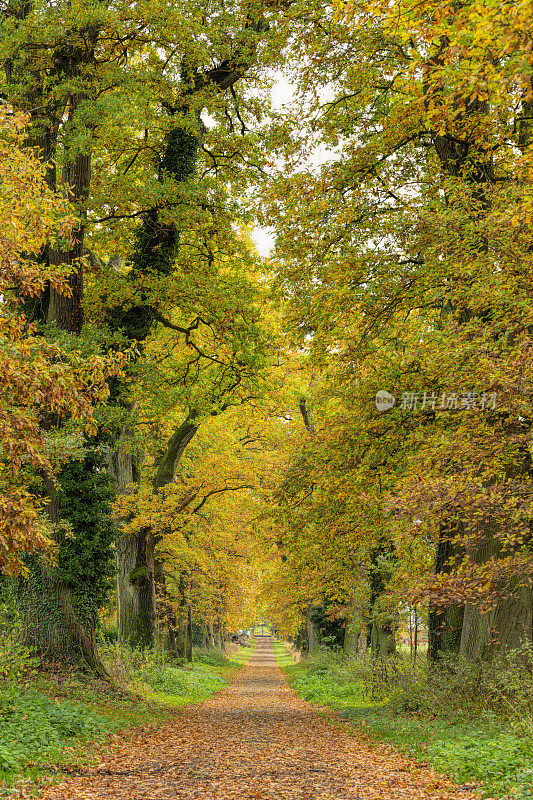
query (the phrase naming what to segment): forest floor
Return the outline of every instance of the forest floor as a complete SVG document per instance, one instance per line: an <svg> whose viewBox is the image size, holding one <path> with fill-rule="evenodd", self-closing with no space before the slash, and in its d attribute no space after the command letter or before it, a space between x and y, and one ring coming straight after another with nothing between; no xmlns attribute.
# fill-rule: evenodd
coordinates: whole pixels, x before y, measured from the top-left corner
<svg viewBox="0 0 533 800"><path fill-rule="evenodd" d="M428 664L422 661L415 666L410 659L401 656L378 669L375 662L364 657L348 658L341 652L323 648L310 657L295 663L293 648L278 641L273 644L277 661L290 685L298 695L358 737L363 736L374 742L386 743L421 765L427 766L454 779L459 786L477 790L484 797L509 798L513 800L533 800L533 732L529 670L515 655L502 662L495 661L480 672L478 666L459 661L450 661L438 671L428 671Z"/></svg>
<svg viewBox="0 0 533 800"><path fill-rule="evenodd" d="M228 645L225 652L211 648L194 648L193 662L169 662L161 651L139 651L100 642L100 653L113 682L102 681L80 671L57 664L47 664L47 669L37 669L38 661L24 650L9 679L0 681L0 798L33 798L40 788L60 779L62 774L99 761L99 754L138 738L175 719L181 707L197 704L212 697L231 681L251 655L254 645L243 647Z"/></svg>
<svg viewBox="0 0 533 800"><path fill-rule="evenodd" d="M259 639L254 653L232 684L201 705L184 709L173 720L144 732L142 736L100 752L100 762L91 767L72 768L59 784L47 788L42 800L144 800L210 798L221 800L360 800L465 800L472 798L472 792L459 789L448 780L416 764L386 745L371 746L362 736L355 737L340 724L331 724L291 690L276 662L271 639Z"/></svg>

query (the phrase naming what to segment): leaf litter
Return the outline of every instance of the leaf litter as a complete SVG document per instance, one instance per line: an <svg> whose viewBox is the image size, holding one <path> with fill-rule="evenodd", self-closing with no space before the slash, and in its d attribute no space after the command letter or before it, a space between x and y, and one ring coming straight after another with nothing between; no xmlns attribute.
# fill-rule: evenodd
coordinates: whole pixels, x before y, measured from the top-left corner
<svg viewBox="0 0 533 800"><path fill-rule="evenodd" d="M215 800L473 800L472 787L457 788L452 781L416 764L390 747L368 745L363 737L332 725L291 690L276 663L271 639L259 639L254 654L232 684L208 701L179 713L174 720L146 732L139 739L126 741L102 756L99 765L78 770L58 785L47 787L42 800L192 800L196 798Z"/></svg>

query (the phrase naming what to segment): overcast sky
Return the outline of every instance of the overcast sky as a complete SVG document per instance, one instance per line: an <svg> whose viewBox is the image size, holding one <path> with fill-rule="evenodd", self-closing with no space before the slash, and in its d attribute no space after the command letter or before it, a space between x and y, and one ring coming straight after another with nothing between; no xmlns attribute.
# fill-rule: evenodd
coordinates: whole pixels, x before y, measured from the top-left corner
<svg viewBox="0 0 533 800"><path fill-rule="evenodd" d="M294 85L290 83L284 75L279 72L279 77L275 82L273 86L272 93L273 104L276 109L280 109L288 104L294 99L295 89ZM262 257L268 257L271 253L273 249L275 241L272 229L255 226L252 236L258 251ZM323 145L318 145L309 155L307 161L308 165L317 166L324 163L329 160L334 159L340 155L338 150L328 148ZM326 90L324 100L331 99Z"/></svg>
<svg viewBox="0 0 533 800"><path fill-rule="evenodd" d="M272 94L273 104L276 109L280 109L287 104L293 99L294 91L293 85L281 74L273 85ZM274 236L272 230L267 228L255 227L252 235L259 254L264 257L269 257L274 246Z"/></svg>

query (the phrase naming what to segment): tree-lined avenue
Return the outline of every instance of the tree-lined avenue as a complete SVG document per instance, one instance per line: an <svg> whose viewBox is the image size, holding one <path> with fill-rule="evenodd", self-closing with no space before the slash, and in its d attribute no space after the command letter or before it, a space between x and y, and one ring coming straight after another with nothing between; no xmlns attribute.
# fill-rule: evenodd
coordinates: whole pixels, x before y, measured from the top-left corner
<svg viewBox="0 0 533 800"><path fill-rule="evenodd" d="M286 800L416 800L460 800L472 797L472 793L454 789L452 783L423 768L417 767L389 747L371 747L324 719L290 689L276 663L271 637L259 637L256 650L233 684L202 705L189 708L173 722L144 735L133 744L125 744L112 751L93 769L87 769L47 791L43 800L160 800L191 800L195 798Z"/></svg>

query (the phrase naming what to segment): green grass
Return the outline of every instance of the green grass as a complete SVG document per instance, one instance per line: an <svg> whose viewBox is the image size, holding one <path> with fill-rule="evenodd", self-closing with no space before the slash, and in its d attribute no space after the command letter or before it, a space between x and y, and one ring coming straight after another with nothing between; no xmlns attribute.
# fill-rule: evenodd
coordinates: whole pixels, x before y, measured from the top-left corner
<svg viewBox="0 0 533 800"><path fill-rule="evenodd" d="M143 677L147 687L142 694L149 701L176 707L180 707L195 702L199 702L212 696L223 687L226 683L219 670L211 665L198 662L190 665L178 667L165 665L147 670Z"/></svg>
<svg viewBox="0 0 533 800"><path fill-rule="evenodd" d="M115 688L106 683L71 673L61 675L33 676L26 687L8 686L0 687L0 797L13 797L13 786L22 781L39 786L56 779L59 770L71 764L87 764L96 758L99 751L113 742L113 735L133 737L137 728L165 723L175 718L176 710L186 705L200 702L213 696L228 683L253 652L253 648L242 648L236 655L229 658L220 653L205 650L196 654L199 660L179 666L151 663L140 669L134 692Z"/></svg>
<svg viewBox="0 0 533 800"><path fill-rule="evenodd" d="M168 709L156 706L135 695L129 696L102 682L71 674L58 678L54 676L33 678L29 689L7 687L0 692L0 705L4 708L0 725L0 796L13 796L10 787L23 780L38 785L49 782L59 767L75 763L89 763L109 736L147 724L168 721L171 717Z"/></svg>
<svg viewBox="0 0 533 800"><path fill-rule="evenodd" d="M303 661L296 663L285 645L277 641L274 645L276 660L285 673L290 684L299 695L304 699L319 705L326 705L337 711L349 708L372 708L382 705L387 701L373 702L366 697L364 682L360 680L355 680L343 660L320 663L313 662L311 670L309 662Z"/></svg>
<svg viewBox="0 0 533 800"><path fill-rule="evenodd" d="M461 722L455 723L443 720L421 720L412 717L400 716L394 717L385 709L379 709L372 714L361 715L356 709L342 712L345 718L359 725L372 738L392 743L404 752L419 760L425 761L441 773L449 775L460 784L475 782L483 788L485 795L509 796L518 800L531 800L533 796L533 738L517 730L499 730L493 721L465 723Z"/></svg>
<svg viewBox="0 0 533 800"><path fill-rule="evenodd" d="M318 659L295 663L283 644L275 643L276 657L290 684L301 697L318 706L327 706L369 736L370 740L390 742L400 750L422 763L428 763L438 771L453 778L460 784L477 783L485 795L500 798L508 797L514 800L533 800L533 737L530 731L511 717L503 718L487 713L480 717L469 719L465 712L459 722L451 716L423 720L413 715L395 713L386 699L376 702L368 699L369 693L353 664L340 656L322 654Z"/></svg>
<svg viewBox="0 0 533 800"><path fill-rule="evenodd" d="M146 686L141 693L147 700L176 708L210 698L226 685L234 673L244 665L253 652L255 645L255 641L250 648L241 648L232 658L215 649L200 649L194 655L193 664L185 664L175 667L168 665L153 665L140 674Z"/></svg>
<svg viewBox="0 0 533 800"><path fill-rule="evenodd" d="M282 668L292 666L296 666L293 658L287 647L281 642L275 640L273 644L275 654L278 665Z"/></svg>

